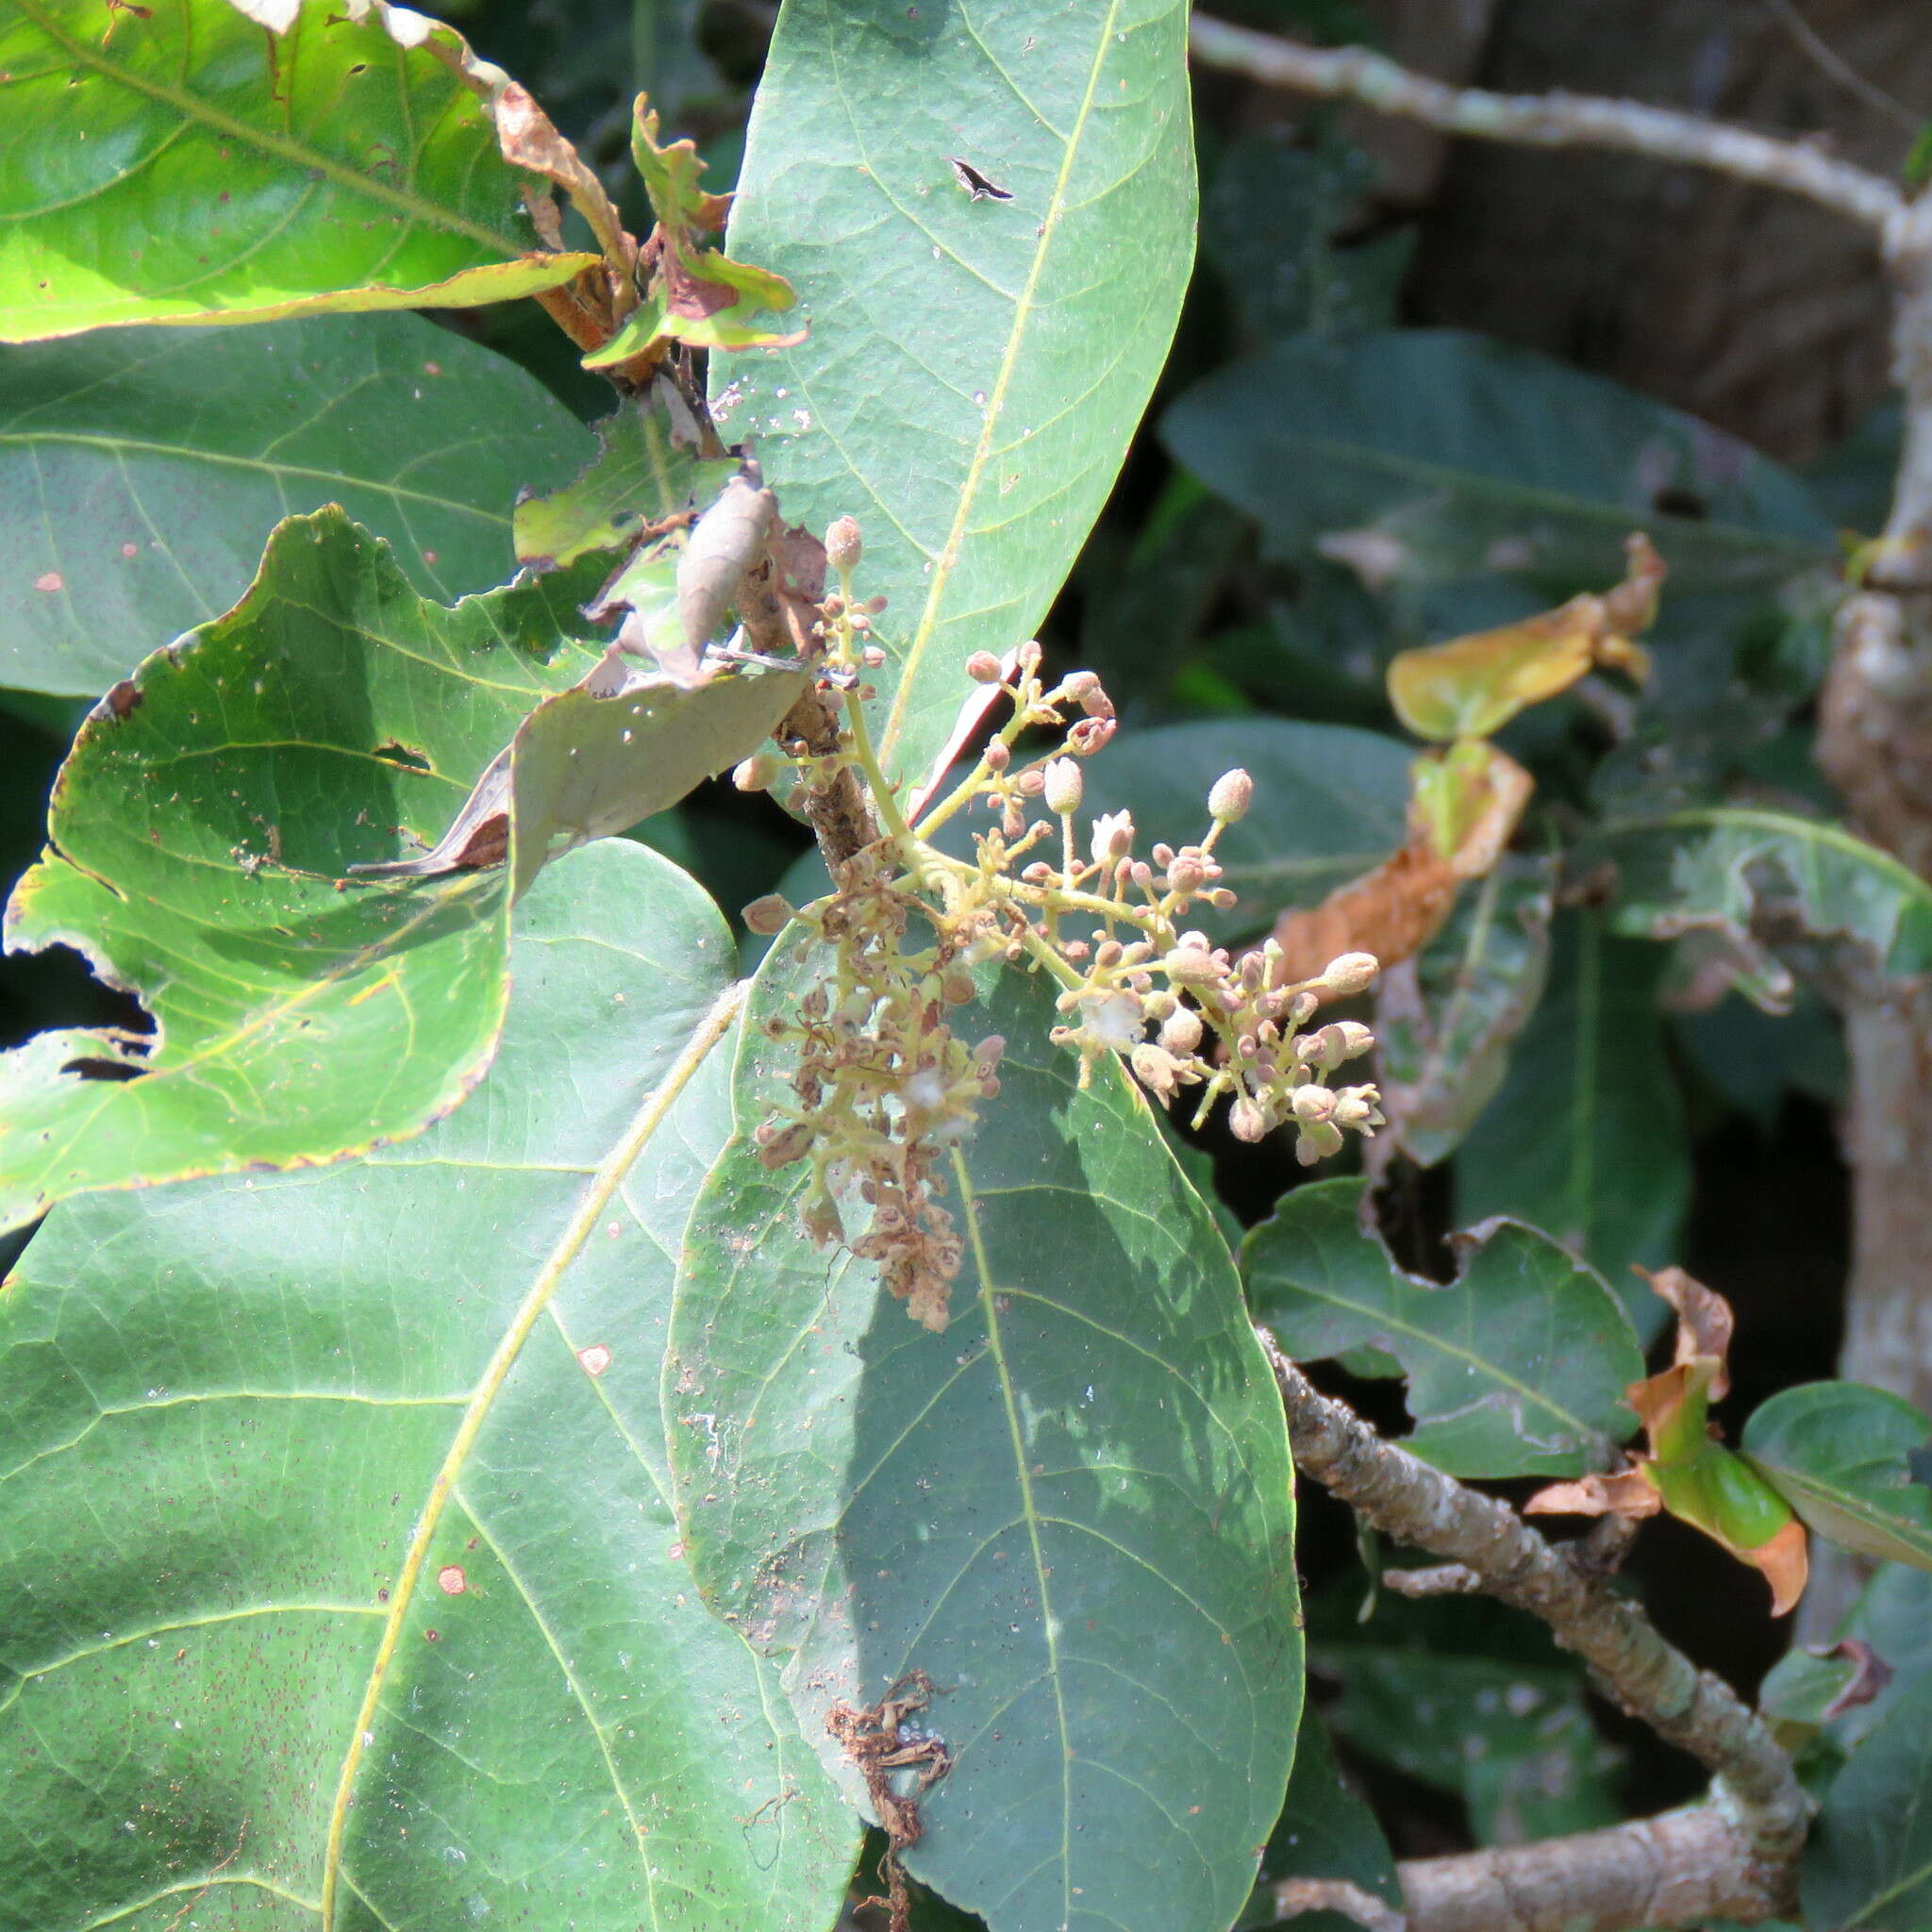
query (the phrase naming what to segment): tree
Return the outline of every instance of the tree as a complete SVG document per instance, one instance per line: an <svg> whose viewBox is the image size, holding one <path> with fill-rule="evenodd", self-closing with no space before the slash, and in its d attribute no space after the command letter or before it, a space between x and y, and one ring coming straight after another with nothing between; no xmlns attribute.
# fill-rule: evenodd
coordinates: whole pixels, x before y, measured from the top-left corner
<svg viewBox="0 0 1932 1932"><path fill-rule="evenodd" d="M1910 487L1843 594L1816 490L1666 407L1491 341L1387 325L1403 244L1330 245L1356 160L1340 145L1223 156L1205 224L1245 356L1171 355L1197 216L1182 7L908 8L784 0L728 198L658 109L729 127L684 14L635 41L659 94L572 131L450 28L375 0L16 0L0 22L6 408L0 630L16 710L87 699L6 922L10 950L77 949L112 993L0 1058L0 1206L26 1239L0 1303L8 1773L0 1925L825 1926L874 1907L891 1924L1215 1928L1331 1910L1371 1926L1921 1923L1925 1846L1876 1821L1921 1779L1927 1422L1905 1398L1847 1380L1786 1388L1722 1441L1733 1314L1675 1263L1690 1179L1660 991L1790 1008L1812 983L1904 1013L1932 960L1932 886L1840 749L1857 832L1739 781L1810 698L1835 611L1834 744L1895 700L1872 655L1907 625L1922 510ZM1608 102L1498 103L1198 18L1195 53L1485 135L1689 154L1885 225L1910 297L1923 204L1813 149ZM1793 1607L1814 1535L1879 1562L1831 1658L1794 1654L1756 1708L1665 1639L1617 1571L1660 1514L1735 1556L1740 1614ZM1299 1585L1294 1471L1352 1509L1371 1569L1428 1641ZM1384 1764L1459 1795L1484 1845L1399 1863L1351 1775ZM1617 1814L1585 1684L1711 1778L1698 1801ZM1124 541L1108 498L1162 372L1163 493ZM1431 1169L1454 1179L1455 1278L1395 1205ZM1091 663L1064 662L1048 611L1074 569ZM1512 1614L1478 1632L1444 1599L1482 1594ZM1362 1418L1401 1381L1407 1435ZM1213 608L1287 612L1207 638ZM1385 1569L1381 1538L1436 1560Z"/></svg>

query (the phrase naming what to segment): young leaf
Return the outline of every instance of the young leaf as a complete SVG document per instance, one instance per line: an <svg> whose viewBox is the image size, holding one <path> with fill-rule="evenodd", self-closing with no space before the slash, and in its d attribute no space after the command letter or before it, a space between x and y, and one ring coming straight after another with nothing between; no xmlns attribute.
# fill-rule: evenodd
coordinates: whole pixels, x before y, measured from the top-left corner
<svg viewBox="0 0 1932 1932"><path fill-rule="evenodd" d="M501 871L465 872L426 886L344 884L349 867L392 850L398 836L437 840L484 766L534 709L532 772L517 785L519 886L558 844L594 835L631 806L641 819L712 758L743 756L686 701L784 707L758 680L722 680L708 692L633 691L601 702L567 691L599 662L575 607L594 578L553 577L446 608L419 599L383 547L333 509L285 523L272 540L256 584L235 610L151 658L92 713L55 787L48 853L17 887L7 915L11 950L72 944L150 1007L158 1027L152 1042L102 1032L55 1032L0 1059L0 1217L14 1225L75 1191L334 1158L416 1130L460 1101L484 1070L501 1023L511 892ZM504 857L509 830L503 821L472 864Z"/></svg>
<svg viewBox="0 0 1932 1932"><path fill-rule="evenodd" d="M666 1484L658 1375L677 1242L706 1168L728 1130L729 936L715 908L683 874L636 844L612 843L559 866L520 908L514 1002L496 1060L473 1104L414 1142L318 1174L227 1179L65 1206L35 1239L0 1302L0 1402L9 1478L0 1491L0 1586L8 1603L0 1767L13 1843L59 1840L61 1857L8 1856L8 1919L42 1927L219 1909L368 1924L824 1928L836 1914L858 1834L758 1657L701 1607L678 1553Z"/></svg>
<svg viewBox="0 0 1932 1932"><path fill-rule="evenodd" d="M1394 329L1339 343L1305 336L1204 379L1181 396L1164 419L1162 436L1178 458L1213 489L1260 520L1269 544L1290 557L1352 539L1380 581L1423 587L1502 575L1540 600L1618 575L1624 538L1640 526L1651 537L1681 590L1760 588L1830 560L1832 533L1799 481L1714 429L1665 406L1529 351L1457 331Z"/></svg>
<svg viewBox="0 0 1932 1932"><path fill-rule="evenodd" d="M735 459L706 462L674 441L662 414L649 400L630 403L596 425L597 454L575 479L546 493L533 493L516 502L512 522L517 560L540 572L563 567L592 552L620 549L635 538L644 524L671 517L712 497L739 466Z"/></svg>
<svg viewBox="0 0 1932 1932"><path fill-rule="evenodd" d="M856 1799L865 1788L824 1727L836 1706L863 1710L915 1670L933 1686L920 1723L950 1751L951 1770L918 1800L924 1836L905 1852L908 1871L1004 1932L1109 1922L1125 1932L1221 1932L1239 1913L1281 1801L1300 1698L1290 1465L1280 1407L1249 1328L1227 1252L1135 1090L1110 1063L1081 1091L1074 1059L1044 1044L1054 1008L1044 986L1008 974L982 1011L963 1008L954 1024L1005 1035L1000 1094L958 1150L945 1202L968 1245L944 1333L930 1333L876 1287L873 1266L810 1244L799 1228L803 1167L767 1171L750 1141L791 1071L759 1025L819 979L824 964L794 926L761 966L735 1081L736 1135L695 1208L665 1367L667 1418L685 1541L706 1596L755 1643L779 1656L800 1721Z"/></svg>
<svg viewBox="0 0 1932 1932"><path fill-rule="evenodd" d="M0 70L8 108L0 120L0 176L14 185L0 239L0 341L29 341L116 324L258 320L325 311L474 306L556 289L601 258L542 251L519 202L530 176L503 158L491 110L503 75L479 64L452 29L378 1L346 12L327 0L285 0L261 25L227 0L151 0L144 6L104 8L94 0L16 0L0 27Z"/></svg>
<svg viewBox="0 0 1932 1932"><path fill-rule="evenodd" d="M1770 1011L1789 1005L1793 985L1788 970L1752 934L1753 914L1769 906L1794 913L1806 933L1856 940L1890 974L1907 976L1932 968L1932 887L1890 855L1837 826L1773 811L1720 808L1682 811L1660 819L1612 824L1578 851L1579 868L1607 859L1616 866L1617 896L1612 916L1614 930L1657 938L1709 931L1737 958L1739 987Z"/></svg>
<svg viewBox="0 0 1932 1932"><path fill-rule="evenodd" d="M1542 1474L1576 1474L1604 1465L1634 1424L1623 1390L1641 1374L1642 1360L1628 1321L1600 1278L1535 1229L1505 1222L1488 1224L1460 1239L1462 1268L1456 1283L1439 1287L1400 1271L1380 1241L1361 1228L1362 1182L1337 1180L1304 1185L1286 1195L1271 1218L1250 1232L1241 1250L1243 1274L1257 1319L1272 1326L1287 1354L1301 1360L1341 1356L1369 1345L1399 1364L1407 1376L1407 1402L1417 1426L1404 1447L1452 1474L1485 1478Z"/></svg>
<svg viewBox="0 0 1932 1932"><path fill-rule="evenodd" d="M196 329L110 331L0 355L0 681L14 688L93 696L128 673L147 648L228 610L254 577L264 535L282 517L334 503L393 545L396 560L418 591L448 601L499 584L510 571L509 508L519 490L562 485L586 457L589 439L572 415L515 363L411 315L388 314L294 321L221 334Z"/></svg>
<svg viewBox="0 0 1932 1932"><path fill-rule="evenodd" d="M1654 1332L1658 1313L1653 1298L1628 1277L1632 1262L1658 1265L1669 1257L1690 1193L1690 1158L1680 1098L1664 1053L1654 986L1665 961L1659 950L1605 937L1600 914L1562 914L1556 921L1549 989L1514 1046L1503 1085L1461 1143L1456 1168L1457 1217L1464 1222L1507 1213L1541 1227L1595 1267L1635 1315L1640 1334Z"/></svg>
<svg viewBox="0 0 1932 1932"><path fill-rule="evenodd" d="M785 276L812 332L801 346L712 368L713 393L729 436L751 435L787 519L815 532L849 513L864 529L858 592L891 600L874 637L889 658L875 682L891 699L878 730L887 772L916 783L943 740L958 704L958 669L975 649L1000 655L1037 626L1106 497L1168 348L1192 258L1194 198L1182 0L1066 0L1047 24L1026 8L967 14L953 6L857 9L840 0L787 0L763 74L727 239L728 253ZM951 158L960 157L1011 192L1011 201L974 198L956 178ZM972 105L957 120L934 113L937 101Z"/></svg>
<svg viewBox="0 0 1932 1932"><path fill-rule="evenodd" d="M1451 1154L1499 1089L1515 1041L1534 1011L1545 985L1556 870L1554 858L1508 856L1481 880L1464 885L1441 931L1409 962L1383 972L1375 991L1377 1074L1391 1140L1421 1165L1432 1166Z"/></svg>
<svg viewBox="0 0 1932 1932"><path fill-rule="evenodd" d="M1200 908L1198 924L1219 943L1259 932L1284 908L1315 904L1335 888L1374 865L1403 840L1411 751L1392 738L1346 726L1258 718L1181 724L1124 732L1088 772L1088 808L1096 811L1128 809L1147 836L1176 845L1206 833L1203 801L1216 777L1232 768L1247 769L1256 783L1250 812L1223 831L1214 853L1240 902L1230 914Z"/></svg>
<svg viewBox="0 0 1932 1932"><path fill-rule="evenodd" d="M1745 1457L1817 1533L1861 1554L1932 1571L1932 1491L1914 1464L1932 1435L1932 1424L1907 1401L1879 1390L1847 1382L1820 1382L1785 1390L1753 1411L1739 1445Z"/></svg>
<svg viewBox="0 0 1932 1932"><path fill-rule="evenodd" d="M1597 665L1613 665L1641 682L1649 675L1649 656L1630 640L1653 622L1665 569L1647 539L1639 534L1628 540L1628 565L1624 581L1606 594L1581 593L1556 609L1497 628L1399 652L1386 673L1390 700L1403 724L1421 738L1442 741L1491 736L1524 708L1566 691Z"/></svg>
<svg viewBox="0 0 1932 1932"><path fill-rule="evenodd" d="M1815 1926L1883 1928L1883 1932L1924 1932L1932 1926L1932 1759L1925 1747L1932 1731L1932 1672L1923 1672L1901 1686L1829 1789L1807 1846L1800 1880L1807 1924Z"/></svg>

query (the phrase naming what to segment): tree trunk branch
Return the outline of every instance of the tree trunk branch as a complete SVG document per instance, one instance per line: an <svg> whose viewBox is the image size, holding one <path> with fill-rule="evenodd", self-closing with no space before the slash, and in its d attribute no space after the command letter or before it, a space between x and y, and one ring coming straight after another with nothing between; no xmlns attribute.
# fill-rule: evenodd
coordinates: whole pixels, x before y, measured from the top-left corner
<svg viewBox="0 0 1932 1932"><path fill-rule="evenodd" d="M1556 92L1520 96L1443 85L1361 48L1316 49L1195 13L1191 25L1191 53L1200 64L1236 70L1263 82L1326 98L1349 100L1456 135L1527 145L1610 149L1707 169L1748 182L1802 195L1868 227L1883 230L1907 207L1898 189L1884 177L1832 157L1811 143L1776 138L1633 101Z"/></svg>
<svg viewBox="0 0 1932 1932"><path fill-rule="evenodd" d="M1257 1329L1283 1398L1295 1464L1386 1535L1474 1572L1484 1591L1542 1620L1561 1645L1584 1657L1602 1693L1702 1763L1714 1774L1711 1798L1702 1806L1596 1833L1414 1867L1421 1894L1410 1901L1409 1932L1444 1932L1453 1927L1634 1926L1692 1924L1702 1915L1761 1920L1790 1907L1809 1808L1786 1755L1764 1724L1720 1678L1697 1668L1662 1638L1636 1604L1603 1588L1503 1504L1468 1488L1380 1437L1343 1405L1317 1392L1265 1329Z"/></svg>

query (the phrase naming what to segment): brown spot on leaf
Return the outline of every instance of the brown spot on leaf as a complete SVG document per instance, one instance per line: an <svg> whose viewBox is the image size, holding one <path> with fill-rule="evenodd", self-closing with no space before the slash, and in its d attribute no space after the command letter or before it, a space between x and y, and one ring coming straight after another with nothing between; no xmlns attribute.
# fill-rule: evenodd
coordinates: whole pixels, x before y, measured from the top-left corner
<svg viewBox="0 0 1932 1932"><path fill-rule="evenodd" d="M59 571L48 571L36 577L33 588L42 592L59 592L65 589L64 577Z"/></svg>
<svg viewBox="0 0 1932 1932"><path fill-rule="evenodd" d="M577 1351L577 1358L586 1372L593 1377L601 1375L608 1366L612 1357L610 1350L603 1344L593 1344Z"/></svg>
<svg viewBox="0 0 1932 1932"><path fill-rule="evenodd" d="M438 1571L437 1579L438 1587L445 1593L453 1596L463 1593L467 1587L467 1581L464 1570L459 1565L450 1564Z"/></svg>

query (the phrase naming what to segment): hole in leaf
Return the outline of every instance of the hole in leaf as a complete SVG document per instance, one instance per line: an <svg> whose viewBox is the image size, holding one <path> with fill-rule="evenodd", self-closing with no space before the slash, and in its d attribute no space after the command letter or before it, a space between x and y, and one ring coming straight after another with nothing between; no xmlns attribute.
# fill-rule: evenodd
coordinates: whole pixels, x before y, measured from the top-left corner
<svg viewBox="0 0 1932 1932"><path fill-rule="evenodd" d="M127 1081L142 1076L147 1070L140 1065L114 1059L84 1057L64 1062L60 1071L89 1079L113 1081Z"/></svg>
<svg viewBox="0 0 1932 1932"><path fill-rule="evenodd" d="M1658 513L1700 521L1707 520L1710 512L1707 501L1696 492L1680 487L1668 486L1655 492L1652 505Z"/></svg>

